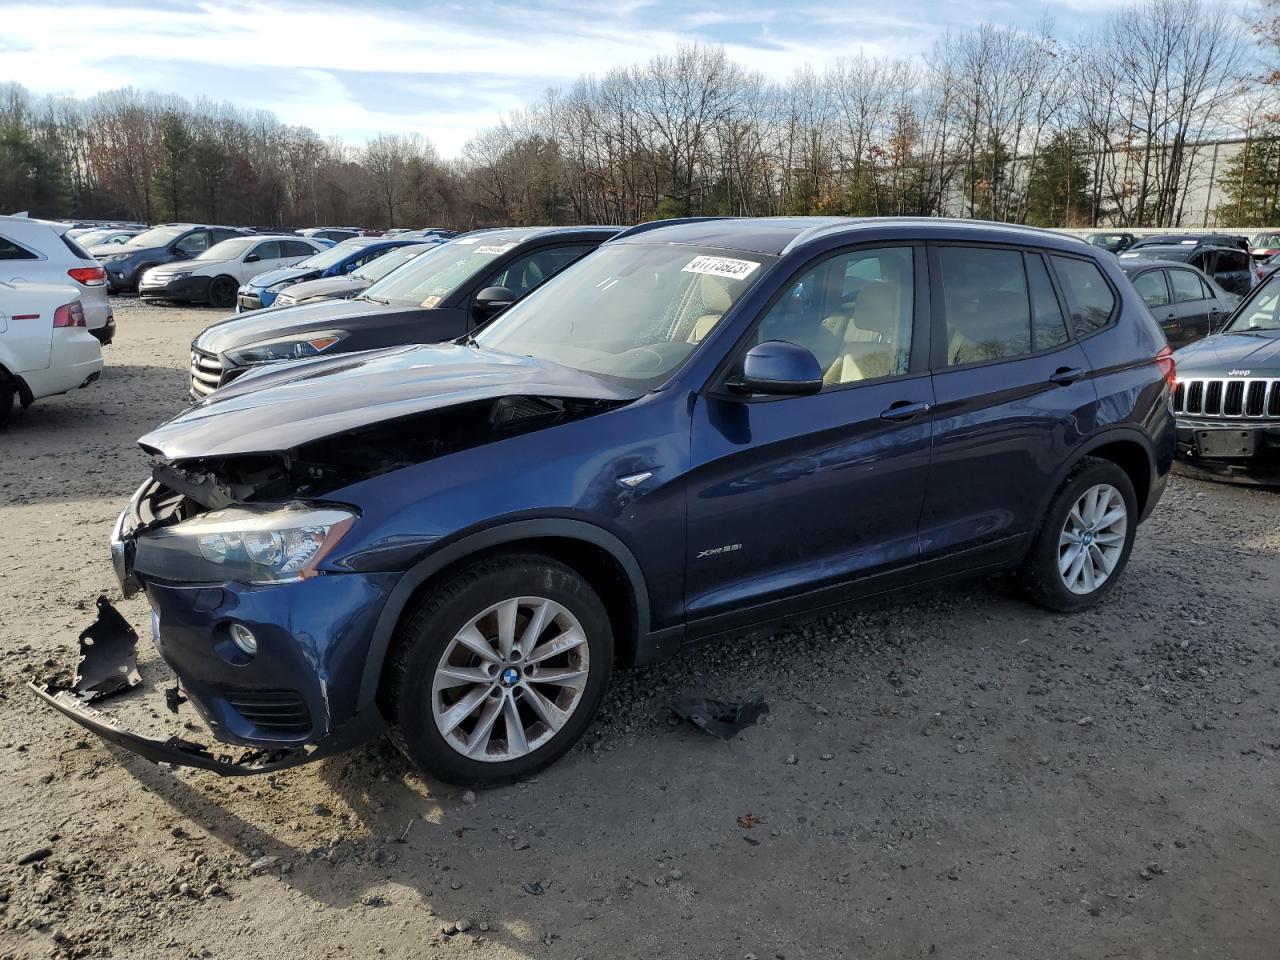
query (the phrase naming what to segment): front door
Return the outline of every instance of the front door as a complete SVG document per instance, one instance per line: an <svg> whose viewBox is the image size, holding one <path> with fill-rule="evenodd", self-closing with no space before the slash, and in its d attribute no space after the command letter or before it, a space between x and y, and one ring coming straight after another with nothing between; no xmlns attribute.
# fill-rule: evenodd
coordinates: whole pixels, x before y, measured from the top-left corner
<svg viewBox="0 0 1280 960"><path fill-rule="evenodd" d="M924 362L924 310L915 280L924 271L922 248L898 246L842 251L800 270L737 346L730 371L740 367L742 354L760 341L785 340L812 350L825 374L821 393L787 397L735 397L714 385L696 400L692 420L686 599L690 627L696 634L700 621L713 628L757 619L762 605L885 574L916 561L917 529L930 459L932 388Z"/></svg>

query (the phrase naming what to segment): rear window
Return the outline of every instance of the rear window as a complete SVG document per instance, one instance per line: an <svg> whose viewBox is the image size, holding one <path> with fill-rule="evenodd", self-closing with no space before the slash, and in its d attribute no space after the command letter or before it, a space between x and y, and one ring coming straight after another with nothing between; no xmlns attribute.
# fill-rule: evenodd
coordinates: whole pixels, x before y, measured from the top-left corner
<svg viewBox="0 0 1280 960"><path fill-rule="evenodd" d="M1091 261L1059 256L1052 256L1054 266L1062 285L1076 336L1083 337L1102 329L1108 325L1115 307L1115 295L1099 267Z"/></svg>

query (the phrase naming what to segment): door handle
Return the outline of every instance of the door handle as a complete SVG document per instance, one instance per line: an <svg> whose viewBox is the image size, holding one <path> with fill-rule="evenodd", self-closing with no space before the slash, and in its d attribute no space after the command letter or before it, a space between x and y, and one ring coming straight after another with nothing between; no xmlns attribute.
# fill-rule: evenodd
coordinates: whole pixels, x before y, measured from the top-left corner
<svg viewBox="0 0 1280 960"><path fill-rule="evenodd" d="M1082 369L1076 368L1060 368L1051 375L1049 381L1060 386L1067 386L1073 384L1083 378L1086 372Z"/></svg>
<svg viewBox="0 0 1280 960"><path fill-rule="evenodd" d="M930 403L924 402L897 401L879 415L882 420L894 422L904 422L926 413L931 409Z"/></svg>

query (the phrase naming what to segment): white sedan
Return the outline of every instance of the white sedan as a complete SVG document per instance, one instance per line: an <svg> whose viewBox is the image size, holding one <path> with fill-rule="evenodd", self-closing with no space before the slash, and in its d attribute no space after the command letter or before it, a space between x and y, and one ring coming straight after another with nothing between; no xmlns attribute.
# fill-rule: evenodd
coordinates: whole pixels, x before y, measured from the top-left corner
<svg viewBox="0 0 1280 960"><path fill-rule="evenodd" d="M206 302L215 307L234 307L238 288L252 277L264 272L290 266L327 248L322 242L303 237L251 235L226 239L210 247L194 259L168 263L146 270L139 283L139 295L144 300L180 302Z"/></svg>
<svg viewBox="0 0 1280 960"><path fill-rule="evenodd" d="M84 308L77 288L59 284L0 283L0 426L6 421L16 400L25 408L37 399L64 393L86 386L99 378L103 367L101 343L87 328Z"/></svg>

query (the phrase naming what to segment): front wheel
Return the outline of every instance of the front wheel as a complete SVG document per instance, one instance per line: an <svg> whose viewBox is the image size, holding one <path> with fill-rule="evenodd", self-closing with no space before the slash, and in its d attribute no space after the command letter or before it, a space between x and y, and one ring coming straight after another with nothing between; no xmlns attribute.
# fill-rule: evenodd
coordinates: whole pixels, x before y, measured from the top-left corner
<svg viewBox="0 0 1280 960"><path fill-rule="evenodd" d="M419 769L452 783L497 784L531 774L553 762L579 739L596 711L609 680L613 658L613 638L609 618L597 594L575 571L550 558L532 554L499 556L474 563L430 590L398 626L383 695L393 742Z"/></svg>
<svg viewBox="0 0 1280 960"><path fill-rule="evenodd" d="M210 285L208 297L211 305L218 308L228 308L234 306L238 290L238 285L234 278L226 276L215 277Z"/></svg>
<svg viewBox="0 0 1280 960"><path fill-rule="evenodd" d="M1134 540L1138 515L1136 498L1129 475L1113 462L1088 457L1073 469L1054 497L1022 569L1022 581L1030 598L1040 605L1057 612L1077 612L1093 606L1114 588L1128 562Z"/></svg>

